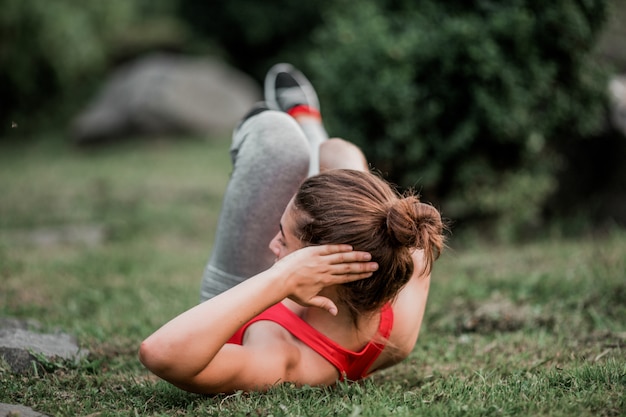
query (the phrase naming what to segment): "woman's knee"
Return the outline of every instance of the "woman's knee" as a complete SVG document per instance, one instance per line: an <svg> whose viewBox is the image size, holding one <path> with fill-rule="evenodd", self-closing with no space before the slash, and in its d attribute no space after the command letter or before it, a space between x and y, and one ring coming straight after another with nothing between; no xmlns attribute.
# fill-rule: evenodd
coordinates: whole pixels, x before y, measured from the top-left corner
<svg viewBox="0 0 626 417"><path fill-rule="evenodd" d="M332 169L351 169L363 171L368 171L368 165L366 157L358 146L350 142L340 138L332 138L320 144L320 171Z"/></svg>
<svg viewBox="0 0 626 417"><path fill-rule="evenodd" d="M267 110L251 117L242 124L233 136L233 143L231 147L231 153L234 159L241 156L240 153L245 153L249 155L253 155L254 159L261 160L287 161L306 164L309 158L308 144L305 136L301 129L292 117L282 112Z"/></svg>

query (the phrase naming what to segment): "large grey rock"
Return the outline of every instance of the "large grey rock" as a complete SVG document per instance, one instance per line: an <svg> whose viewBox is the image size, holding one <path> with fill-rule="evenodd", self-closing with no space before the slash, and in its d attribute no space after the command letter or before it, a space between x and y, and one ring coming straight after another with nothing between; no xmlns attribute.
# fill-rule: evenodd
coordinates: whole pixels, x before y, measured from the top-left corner
<svg viewBox="0 0 626 417"><path fill-rule="evenodd" d="M58 359L67 360L79 359L86 356L88 352L79 348L74 337L62 332L47 334L29 330L33 326L27 322L9 319L1 319L0 324L0 356L9 367L12 372L24 374L30 372L38 361L36 355L40 355L51 361Z"/></svg>
<svg viewBox="0 0 626 417"><path fill-rule="evenodd" d="M46 417L46 415L40 413L33 410L29 407L19 405L0 403L0 417Z"/></svg>
<svg viewBox="0 0 626 417"><path fill-rule="evenodd" d="M190 134L215 135L230 132L237 122L261 96L260 86L248 76L216 59L163 54L152 54L133 61L117 69L105 84L101 92L86 109L77 116L73 123L72 131L75 141L83 143L129 135L143 134L156 135L185 133Z"/></svg>

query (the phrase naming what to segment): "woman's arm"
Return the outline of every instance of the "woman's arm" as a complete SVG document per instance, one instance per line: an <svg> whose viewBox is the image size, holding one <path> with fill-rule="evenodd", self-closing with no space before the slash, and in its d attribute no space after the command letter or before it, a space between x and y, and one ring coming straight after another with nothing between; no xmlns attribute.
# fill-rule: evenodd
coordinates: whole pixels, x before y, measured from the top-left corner
<svg viewBox="0 0 626 417"><path fill-rule="evenodd" d="M336 306L328 299L317 294L326 286L348 282L369 277L378 265L369 261L370 254L354 251L348 245L325 245L308 247L296 251L282 259L269 269L247 280L233 288L181 314L163 326L142 343L139 354L141 362L150 370L160 377L178 386L195 391L218 391L228 375L223 374L229 370L240 371L244 363L250 379L268 375L268 384L276 383L275 377L260 365L263 361L249 361L252 350L241 347L230 349L228 356L233 365L209 366L231 336L245 323L266 309L288 297L304 305L321 307L336 315ZM241 362L237 362L237 356L241 356ZM259 365L257 374L255 363Z"/></svg>
<svg viewBox="0 0 626 417"><path fill-rule="evenodd" d="M398 350L397 354L396 363L408 356L413 349L417 341L423 320L428 297L431 277L430 273L424 271L425 262L423 250L416 250L412 255L414 263L414 271L410 280L400 292L393 304L394 314L394 328L391 336Z"/></svg>

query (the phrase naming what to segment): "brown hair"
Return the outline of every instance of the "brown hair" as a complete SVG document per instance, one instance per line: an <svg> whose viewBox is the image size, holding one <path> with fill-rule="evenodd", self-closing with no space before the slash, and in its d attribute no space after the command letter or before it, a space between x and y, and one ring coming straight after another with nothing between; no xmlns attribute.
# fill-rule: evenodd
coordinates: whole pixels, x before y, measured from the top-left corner
<svg viewBox="0 0 626 417"><path fill-rule="evenodd" d="M304 181L294 199L294 206L296 210L296 233L305 244L343 243L352 245L355 250L368 251L380 268L369 278L342 285L341 298L350 308L353 317L360 313L372 311L379 308L392 299L409 280L414 268L411 254L414 249L423 249L425 256L425 272L430 272L433 263L438 257L444 246L444 227L440 213L433 206L421 203L417 195L410 192L402 195L388 183L373 173L342 169L323 172Z"/></svg>

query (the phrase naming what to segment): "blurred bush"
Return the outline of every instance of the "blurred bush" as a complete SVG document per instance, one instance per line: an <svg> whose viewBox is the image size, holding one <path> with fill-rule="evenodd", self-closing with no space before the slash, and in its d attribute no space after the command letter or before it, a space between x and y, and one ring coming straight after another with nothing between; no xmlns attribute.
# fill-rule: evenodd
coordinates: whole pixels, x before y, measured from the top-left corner
<svg viewBox="0 0 626 417"><path fill-rule="evenodd" d="M333 0L320 0L305 2L299 2L291 0L232 0L220 2L215 1L179 0L179 15L195 32L223 47L226 52L225 58L232 64L261 81L270 66L279 61L291 62L299 66L305 65L305 55L312 45L312 31L322 24L322 13L332 5Z"/></svg>
<svg viewBox="0 0 626 417"><path fill-rule="evenodd" d="M488 1L383 0L299 2L284 0L233 0L223 4L180 0L184 17L200 32L224 45L233 62L261 81L266 70L276 61L292 61L313 79L321 97L322 109L329 132L359 143L375 167L401 187L416 187L460 226L466 223L490 225L493 235L509 240L539 226L545 204L558 187L557 175L565 161L563 151L576 141L598 135L604 125L606 78L590 55L606 19L608 0L560 0L546 3L538 0Z"/></svg>
<svg viewBox="0 0 626 417"><path fill-rule="evenodd" d="M561 161L560 148L583 137L596 134L603 128L606 82L603 73L589 57L606 16L606 1L560 0L547 3L536 0L521 0L505 2L459 0L455 1L363 0L355 7L350 1L338 0L324 12L323 22L315 32L314 47L307 52L312 75L322 95L323 113L333 134L351 139L361 145L374 165L399 185L418 187L427 198L442 207L444 214L460 222L486 222L500 239L518 237L538 223L544 203L556 187L555 175Z"/></svg>

